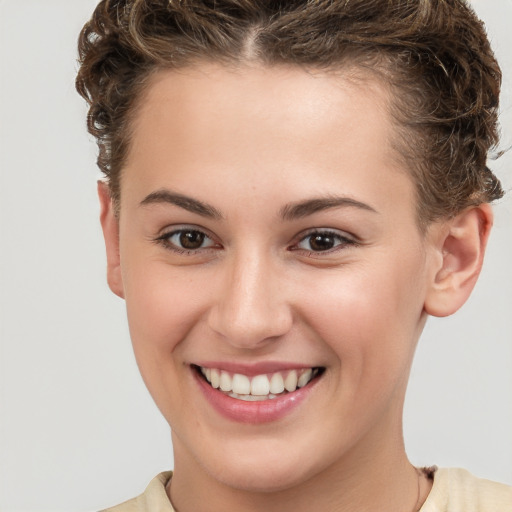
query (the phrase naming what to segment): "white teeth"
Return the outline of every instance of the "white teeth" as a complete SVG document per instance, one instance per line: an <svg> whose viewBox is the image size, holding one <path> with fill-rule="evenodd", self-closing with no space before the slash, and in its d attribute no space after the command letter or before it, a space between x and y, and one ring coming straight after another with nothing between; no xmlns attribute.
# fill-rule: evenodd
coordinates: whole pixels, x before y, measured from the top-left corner
<svg viewBox="0 0 512 512"><path fill-rule="evenodd" d="M220 389L223 391L228 392L232 390L232 380L228 372L222 371L220 375Z"/></svg>
<svg viewBox="0 0 512 512"><path fill-rule="evenodd" d="M291 370L288 374L284 382L284 386L287 391L291 392L296 390L297 386L298 379L296 370Z"/></svg>
<svg viewBox="0 0 512 512"><path fill-rule="evenodd" d="M300 376L298 380L297 386L300 388L304 387L311 379L312 375L312 369L308 369L303 373Z"/></svg>
<svg viewBox="0 0 512 512"><path fill-rule="evenodd" d="M251 383L248 377L244 375L238 374L234 374L232 381L232 391L237 394L242 395L249 395L251 391Z"/></svg>
<svg viewBox="0 0 512 512"><path fill-rule="evenodd" d="M270 380L269 389L270 393L275 394L279 394L283 392L285 388L284 385L284 381L282 376L280 372L273 374Z"/></svg>
<svg viewBox="0 0 512 512"><path fill-rule="evenodd" d="M251 394L244 395L240 395L235 393L231 393L227 396L241 400L246 401L264 401L264 400L277 398L277 396L273 394L271 394L263 396L249 395Z"/></svg>
<svg viewBox="0 0 512 512"><path fill-rule="evenodd" d="M211 369L211 383L212 387L217 388L215 389L219 388L220 384L220 376L219 371L215 369Z"/></svg>
<svg viewBox="0 0 512 512"><path fill-rule="evenodd" d="M268 395L270 391L270 385L268 377L265 375L260 375L253 377L251 384L251 395Z"/></svg>
<svg viewBox="0 0 512 512"><path fill-rule="evenodd" d="M270 375L264 374L255 376L251 378L242 374L236 374L232 375L227 371L210 368L200 367L200 371L213 388L218 389L237 399L249 401L256 401L274 398L286 391L291 392L306 385L319 373L319 369L292 370L288 371L285 379L282 372L276 372Z"/></svg>

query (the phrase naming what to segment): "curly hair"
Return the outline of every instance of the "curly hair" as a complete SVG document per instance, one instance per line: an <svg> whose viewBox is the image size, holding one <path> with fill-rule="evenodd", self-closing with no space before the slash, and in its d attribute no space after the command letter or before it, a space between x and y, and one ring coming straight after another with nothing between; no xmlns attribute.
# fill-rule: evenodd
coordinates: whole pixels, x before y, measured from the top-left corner
<svg viewBox="0 0 512 512"><path fill-rule="evenodd" d="M98 165L107 177L114 202L119 203L122 172L130 144L130 129L138 101L154 73L166 69L175 69L207 61L230 65L252 61L267 66L287 64L327 71L353 67L377 75L392 91L391 113L397 127L394 145L416 183L419 225L425 226L435 220L452 217L467 207L495 200L504 195L500 182L487 166L487 153L498 144L498 105L501 82L501 71L490 46L483 24L465 0L102 0L80 34L79 45L80 67L76 81L77 91L89 102L88 129L96 138L99 148Z"/></svg>

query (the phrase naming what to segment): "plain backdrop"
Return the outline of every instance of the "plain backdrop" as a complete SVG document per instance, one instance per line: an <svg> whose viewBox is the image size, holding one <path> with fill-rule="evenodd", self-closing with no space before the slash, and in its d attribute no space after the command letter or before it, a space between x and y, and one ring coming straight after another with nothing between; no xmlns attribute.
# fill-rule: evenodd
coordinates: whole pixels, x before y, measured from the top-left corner
<svg viewBox="0 0 512 512"><path fill-rule="evenodd" d="M155 473L173 467L169 429L145 390L132 355L123 302L109 292L105 282L105 263L94 184L99 174L95 166L96 148L85 128L85 106L74 90L77 33L92 11L96 0L0 0L0 508L3 512L90 511L120 502L141 492ZM495 207L496 223L482 277L469 303L454 318L429 320L412 372L405 414L405 439L412 462L421 465L462 466L481 476L512 483L512 199L512 193ZM473 5L484 19L505 75L502 109L503 149L512 146L512 32L512 0L474 0ZM508 190L512 188L512 151L491 165L498 173Z"/></svg>

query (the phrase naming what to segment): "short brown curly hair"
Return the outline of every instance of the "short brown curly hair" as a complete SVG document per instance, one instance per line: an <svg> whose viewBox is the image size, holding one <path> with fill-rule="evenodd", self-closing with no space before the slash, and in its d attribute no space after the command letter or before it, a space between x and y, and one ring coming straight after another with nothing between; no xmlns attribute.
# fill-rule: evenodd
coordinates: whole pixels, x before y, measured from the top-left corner
<svg viewBox="0 0 512 512"><path fill-rule="evenodd" d="M394 101L390 109L398 127L395 146L411 173L417 187L419 220L422 227L437 219L450 217L470 206L492 201L503 196L502 185L486 165L488 152L499 140L497 123L501 73L482 24L465 0L102 0L80 34L79 45L80 67L76 82L77 90L89 102L88 129L96 138L99 148L98 165L108 179L113 200L119 204L121 173L129 147L131 122L137 103L150 78L156 71L179 68L206 61L231 65L253 60L267 66L289 64L322 70L335 70L347 66L375 73L392 89Z"/></svg>

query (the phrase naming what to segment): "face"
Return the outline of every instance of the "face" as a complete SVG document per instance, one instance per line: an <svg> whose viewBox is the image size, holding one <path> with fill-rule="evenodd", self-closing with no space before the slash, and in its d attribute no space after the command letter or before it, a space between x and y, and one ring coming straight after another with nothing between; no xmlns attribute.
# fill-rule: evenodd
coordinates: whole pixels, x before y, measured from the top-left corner
<svg viewBox="0 0 512 512"><path fill-rule="evenodd" d="M288 489L336 467L339 472L357 460L378 459L401 443L401 410L413 351L425 320L424 301L430 273L428 244L417 228L414 186L390 147L394 129L387 110L387 92L376 82L355 83L340 77L289 68L246 67L237 71L207 65L194 69L163 72L154 78L135 118L132 145L122 177L119 234L120 267L112 270L111 287L126 299L131 336L140 371L155 401L172 428L176 469L193 466L229 486L254 490Z"/></svg>

